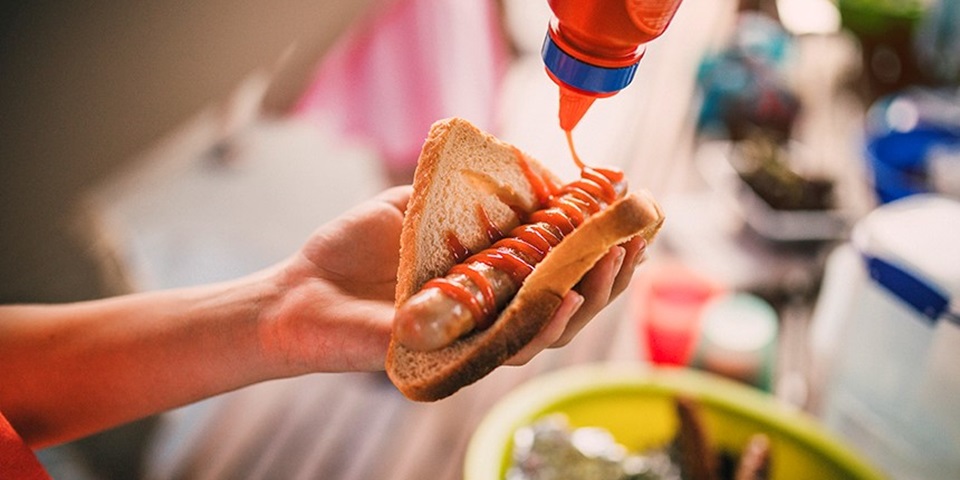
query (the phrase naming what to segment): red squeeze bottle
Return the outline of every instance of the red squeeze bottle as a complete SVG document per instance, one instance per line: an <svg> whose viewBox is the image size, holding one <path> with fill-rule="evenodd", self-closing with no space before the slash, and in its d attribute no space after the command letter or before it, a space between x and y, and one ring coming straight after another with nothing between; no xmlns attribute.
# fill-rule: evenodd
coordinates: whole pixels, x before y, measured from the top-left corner
<svg viewBox="0 0 960 480"><path fill-rule="evenodd" d="M645 44L661 35L672 20L682 0L547 0L554 16L550 23L541 53L548 74L560 88L559 118L561 128L568 133L575 127L595 99L614 95L630 83L645 49Z"/></svg>

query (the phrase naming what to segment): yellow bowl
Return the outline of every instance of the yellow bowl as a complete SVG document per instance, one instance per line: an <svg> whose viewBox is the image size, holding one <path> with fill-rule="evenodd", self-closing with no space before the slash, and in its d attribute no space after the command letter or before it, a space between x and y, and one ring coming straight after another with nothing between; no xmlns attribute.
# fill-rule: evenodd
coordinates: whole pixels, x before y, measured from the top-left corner
<svg viewBox="0 0 960 480"><path fill-rule="evenodd" d="M771 440L771 479L882 479L883 475L819 426L812 417L761 392L716 376L685 369L649 369L636 364L599 364L569 368L539 377L516 389L496 405L479 425L469 444L465 460L465 480L501 480L510 466L514 431L552 413L565 413L572 427L592 426L605 428L622 444L633 452L662 446L672 438L678 425L673 400L679 393L694 400L700 405L709 441L719 448L733 452L741 452L751 434L765 432Z"/></svg>

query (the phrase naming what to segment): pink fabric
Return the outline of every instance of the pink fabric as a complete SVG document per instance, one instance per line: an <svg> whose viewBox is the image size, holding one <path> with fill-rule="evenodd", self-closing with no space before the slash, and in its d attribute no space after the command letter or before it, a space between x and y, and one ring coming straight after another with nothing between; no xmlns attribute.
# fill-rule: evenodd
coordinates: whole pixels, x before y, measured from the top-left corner
<svg viewBox="0 0 960 480"><path fill-rule="evenodd" d="M370 17L356 25L325 58L318 69L315 80L298 105L295 113L326 119L338 127L343 134L372 142L389 167L400 168L414 166L425 135L433 121L450 116L461 116L487 130L493 130L497 92L506 66L508 53L501 32L498 8L492 0L394 0L382 6Z"/></svg>

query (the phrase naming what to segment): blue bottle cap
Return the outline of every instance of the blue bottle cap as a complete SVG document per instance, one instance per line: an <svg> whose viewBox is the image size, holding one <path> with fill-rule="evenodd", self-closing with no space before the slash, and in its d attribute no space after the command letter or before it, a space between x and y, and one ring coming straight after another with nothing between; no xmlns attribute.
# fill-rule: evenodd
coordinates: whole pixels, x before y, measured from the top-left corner
<svg viewBox="0 0 960 480"><path fill-rule="evenodd" d="M592 65L579 60L565 52L556 44L548 33L546 37L541 51L544 64L554 77L569 86L582 91L603 94L615 93L629 85L633 79L639 60L630 66L618 68L607 68Z"/></svg>

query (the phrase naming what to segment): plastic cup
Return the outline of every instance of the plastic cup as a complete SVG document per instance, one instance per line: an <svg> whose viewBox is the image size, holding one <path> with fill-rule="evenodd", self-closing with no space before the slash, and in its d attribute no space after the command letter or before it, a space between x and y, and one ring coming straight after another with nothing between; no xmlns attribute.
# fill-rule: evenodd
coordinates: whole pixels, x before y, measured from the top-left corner
<svg viewBox="0 0 960 480"><path fill-rule="evenodd" d="M655 364L680 366L689 364L695 350L700 333L700 318L703 307L723 290L716 282L681 264L673 263L652 268L645 282L639 282L636 301L640 342L646 347L648 359Z"/></svg>

